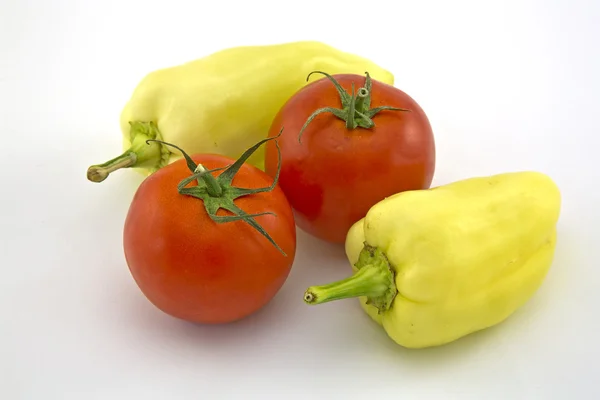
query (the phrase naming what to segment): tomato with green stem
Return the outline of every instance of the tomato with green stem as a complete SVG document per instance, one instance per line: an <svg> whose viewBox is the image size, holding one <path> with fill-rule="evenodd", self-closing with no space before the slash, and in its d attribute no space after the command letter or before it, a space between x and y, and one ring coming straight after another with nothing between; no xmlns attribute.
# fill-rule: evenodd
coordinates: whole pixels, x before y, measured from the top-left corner
<svg viewBox="0 0 600 400"><path fill-rule="evenodd" d="M278 143L281 149L281 164L279 164L279 150L270 142L266 148L266 172L274 177L280 169L279 183L294 210L297 225L310 234L329 242L343 243L350 227L365 215L372 206L386 197L402 191L430 188L435 168L435 144L431 125L425 113L415 100L404 92L390 85L372 79L367 72L364 76L352 74L331 75L320 71L314 71L326 76L302 88L280 109L271 126L269 137L277 136L281 127L286 127Z"/></svg>
<svg viewBox="0 0 600 400"><path fill-rule="evenodd" d="M275 296L287 278L295 258L296 236L293 212L278 184L278 175L271 177L257 168L245 162L260 145L273 139L269 137L246 151L237 161L222 155L210 154L188 155L175 145L161 142L181 150L184 158L157 171L144 180L136 192L127 215L124 228L124 252L130 271L139 288L152 304L169 315L189 321L203 323L226 323L241 319L261 309Z"/></svg>

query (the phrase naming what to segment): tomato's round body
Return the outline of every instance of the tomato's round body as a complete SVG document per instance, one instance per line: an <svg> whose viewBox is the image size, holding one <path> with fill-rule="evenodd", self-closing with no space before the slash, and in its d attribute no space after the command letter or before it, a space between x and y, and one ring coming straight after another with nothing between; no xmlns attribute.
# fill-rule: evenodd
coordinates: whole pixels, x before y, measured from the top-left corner
<svg viewBox="0 0 600 400"><path fill-rule="evenodd" d="M388 106L403 108L411 111L381 111L372 118L375 127L367 129L363 128L347 129L344 121L328 112L317 115L303 132L300 144L298 138L299 132L311 114L324 107L341 108L340 97L330 80L323 78L308 85L295 94L281 109L274 120L269 135L275 137L283 127L283 133L279 140L282 157L281 171L279 182L295 212L296 223L303 230L326 241L343 243L351 225L364 216L373 205L386 197L402 191L429 188L432 181L435 167L435 149L433 132L427 117L419 105L407 94L392 86L372 80L371 107ZM356 75L334 75L334 79L350 94L352 82L357 89L364 85L366 78ZM273 142L268 142L266 152L266 172L274 177L277 167L277 151Z"/></svg>
<svg viewBox="0 0 600 400"><path fill-rule="evenodd" d="M191 175L183 159L156 171L144 181L135 194L126 219L124 230L124 251L131 274L145 296L157 307L166 313L185 320L204 323L223 323L237 320L256 312L271 300L286 280L295 257L296 236L293 212L279 186L272 191L248 195L235 200L236 205L249 214L269 212L275 213L254 218L285 252L286 257L262 235L243 220L221 223L214 222L207 213L202 200L178 193L177 186L181 180ZM257 188L271 185L272 180L267 174L245 163L233 179L232 185L245 188ZM194 161L209 169L224 167L235 161L219 155L193 156ZM231 215L228 211L220 210L216 215Z"/></svg>

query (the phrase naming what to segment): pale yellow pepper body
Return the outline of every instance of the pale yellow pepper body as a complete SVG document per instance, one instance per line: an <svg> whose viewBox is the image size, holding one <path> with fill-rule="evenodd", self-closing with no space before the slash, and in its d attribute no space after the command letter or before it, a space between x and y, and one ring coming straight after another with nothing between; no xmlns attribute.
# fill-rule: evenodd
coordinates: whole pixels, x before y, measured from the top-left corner
<svg viewBox="0 0 600 400"><path fill-rule="evenodd" d="M202 153L213 153L225 155L235 159L255 143L267 137L273 118L286 101L303 86L321 77L315 74L307 81L309 73L318 70L331 74L346 73L364 74L367 70L372 78L393 85L394 79L393 74L364 57L342 51L320 42L304 41L271 45L238 47L223 50L197 60L152 72L139 83L120 115L124 154L105 165L93 166L88 174L93 181L102 181L111 171L106 171L113 165L137 168L148 174L181 157L180 152L155 142L149 146L144 143L147 138L156 138L181 147L189 154ZM248 161L260 169L264 169L264 149L260 148ZM153 124L150 126L131 126L132 123ZM136 153L135 161L131 153Z"/></svg>
<svg viewBox="0 0 600 400"><path fill-rule="evenodd" d="M362 276L372 275L371 279L361 279L372 284L359 298L363 308L387 333L396 343L409 348L421 348L446 344L469 334L495 325L503 321L530 299L541 285L553 261L557 237L556 227L561 207L561 196L558 187L548 176L537 172L517 172L467 179L428 190L404 192L385 199L372 207L366 216L355 224L348 233L345 247L347 256L357 275L363 268ZM325 291L307 291L309 303L328 301L326 297L332 295L333 284ZM379 264L378 270L368 270Z"/></svg>

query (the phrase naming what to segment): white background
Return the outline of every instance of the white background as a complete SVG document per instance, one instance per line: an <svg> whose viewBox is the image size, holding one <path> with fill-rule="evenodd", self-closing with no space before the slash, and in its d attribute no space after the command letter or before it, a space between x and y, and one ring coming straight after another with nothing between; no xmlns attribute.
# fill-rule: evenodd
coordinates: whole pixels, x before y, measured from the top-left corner
<svg viewBox="0 0 600 400"><path fill-rule="evenodd" d="M600 128L600 4L596 1L363 1L241 2L215 1L65 1L3 0L0 4L0 134L2 138L0 213L0 398L8 400L33 399L384 399L600 399L598 360L600 356L600 243L596 232L600 222L599 169ZM370 58L394 72L397 86L414 97L427 112L436 134L438 156L435 185L471 176L531 168L550 174L561 187L564 199L556 258L546 282L533 299L504 324L440 348L416 351L401 349L364 315L355 301L342 301L309 308L301 301L305 287L345 277L350 271L341 249L299 234L297 261L284 288L262 312L236 324L218 327L198 327L170 318L151 306L134 284L122 255L122 225L140 176L125 170L96 185L85 180L86 167L120 151L119 113L135 85L147 72L210 54L222 48L248 44L266 44L312 38Z"/></svg>

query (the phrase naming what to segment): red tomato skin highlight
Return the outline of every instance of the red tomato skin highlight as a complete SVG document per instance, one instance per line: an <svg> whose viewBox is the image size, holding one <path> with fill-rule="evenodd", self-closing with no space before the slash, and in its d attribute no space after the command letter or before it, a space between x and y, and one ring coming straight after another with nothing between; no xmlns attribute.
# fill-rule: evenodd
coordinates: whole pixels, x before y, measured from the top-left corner
<svg viewBox="0 0 600 400"><path fill-rule="evenodd" d="M207 214L202 200L179 194L177 190L178 183L191 174L184 161L179 160L150 175L139 187L133 199L125 221L123 242L125 255L132 276L146 298L159 309L174 317L193 322L212 324L233 322L255 313L271 301L286 281L294 261L296 248L296 235L293 212L279 185L271 192L254 194L236 199L235 204L248 213L272 212L276 214L256 217L257 221L286 253L287 257L280 253L266 238L244 221L214 223ZM252 188L269 186L272 180L267 174L248 164L244 164L233 180L233 186ZM224 167L236 161L220 155L197 155L192 157L196 163L201 163L208 169ZM219 210L218 215L230 215L227 211Z"/></svg>
<svg viewBox="0 0 600 400"><path fill-rule="evenodd" d="M348 131L344 121L329 113L323 113L314 118L305 130L299 144L298 135L303 125L314 111L324 107L341 108L340 96L329 79L323 78L308 85L292 96L275 117L269 133L270 137L277 135L283 126L284 130L279 140L282 157L281 173L279 183L293 208L298 227L312 235L328 242L343 243L352 224L364 217L369 209L384 198L403 191L429 188L435 172L435 141L430 122L421 107L408 95L395 87L373 80L371 107L390 106L408 109L411 111L383 111L372 117L376 127L368 129L358 128ZM354 75L334 75L335 80L350 94L352 81L356 90L364 85L365 77ZM277 166L277 152L273 142L268 142L266 149L266 172L274 177Z"/></svg>

